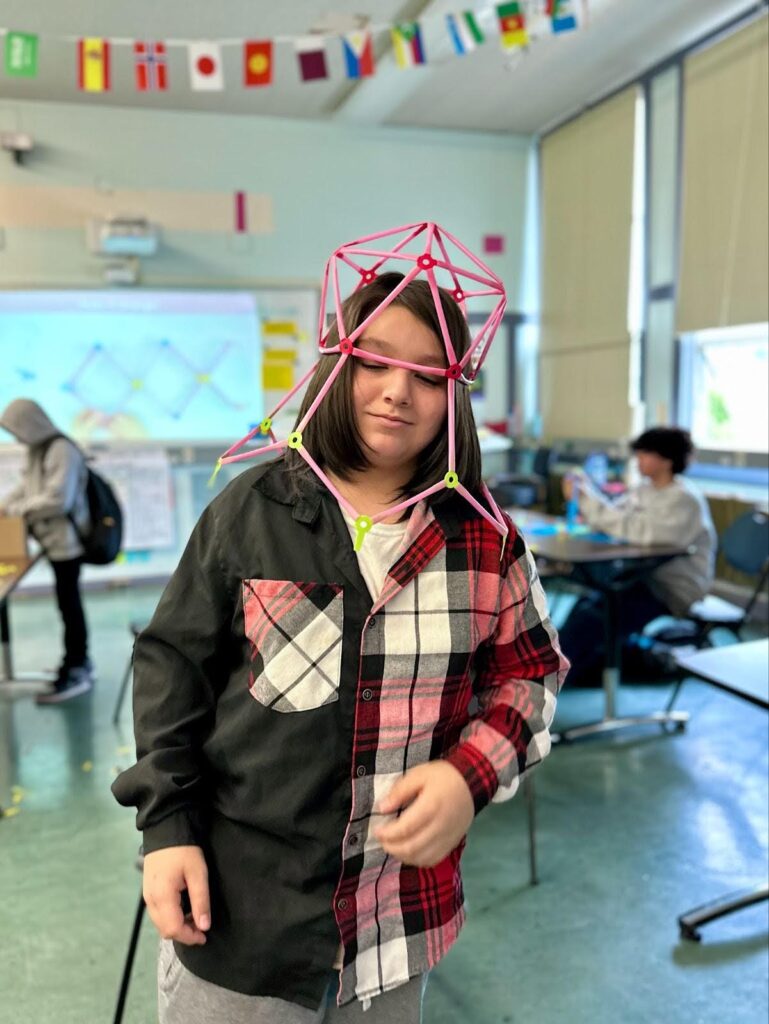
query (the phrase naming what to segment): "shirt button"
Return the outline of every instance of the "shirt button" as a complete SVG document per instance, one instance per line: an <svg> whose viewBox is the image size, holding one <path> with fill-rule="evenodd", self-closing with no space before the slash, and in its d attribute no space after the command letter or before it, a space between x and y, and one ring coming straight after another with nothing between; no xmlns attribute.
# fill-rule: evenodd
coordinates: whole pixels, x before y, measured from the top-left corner
<svg viewBox="0 0 769 1024"><path fill-rule="evenodd" d="M365 688L362 692L361 696L364 701L370 701L373 696L373 691L369 688Z"/></svg>
<svg viewBox="0 0 769 1024"><path fill-rule="evenodd" d="M369 620L368 624L368 628L371 629L375 628L377 624L377 620L375 617L371 617Z"/></svg>
<svg viewBox="0 0 769 1024"><path fill-rule="evenodd" d="M355 846L358 844L359 838L358 834L354 834L349 837L348 844L350 846Z"/></svg>
<svg viewBox="0 0 769 1024"><path fill-rule="evenodd" d="M366 769L364 765L359 765L356 769L356 774L358 777L362 777L366 775Z"/></svg>
<svg viewBox="0 0 769 1024"><path fill-rule="evenodd" d="M341 911L347 910L348 906L348 901L344 898L340 898L337 902L337 909Z"/></svg>

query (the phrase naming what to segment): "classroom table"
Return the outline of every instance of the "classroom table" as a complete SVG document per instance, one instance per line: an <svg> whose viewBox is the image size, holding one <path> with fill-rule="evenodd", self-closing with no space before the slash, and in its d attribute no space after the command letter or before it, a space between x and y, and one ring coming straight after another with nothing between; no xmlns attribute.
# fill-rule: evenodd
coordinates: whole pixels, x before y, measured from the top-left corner
<svg viewBox="0 0 769 1024"><path fill-rule="evenodd" d="M8 612L8 601L16 586L36 563L41 556L37 554L30 557L18 558L0 558L0 694L15 696L39 691L43 683L50 682L50 676L40 675L14 675L12 653L10 624ZM29 688L30 683L34 684L31 692Z"/></svg>
<svg viewBox="0 0 769 1024"><path fill-rule="evenodd" d="M553 734L553 742L563 742L616 732L625 728L650 725L683 729L689 717L688 713L666 709L642 715L623 716L617 715L622 644L619 632L619 618L623 590L671 559L687 553L688 548L677 545L634 545L598 533L583 525L569 526L563 518L516 508L507 508L507 512L521 531L536 559L541 560L551 568L552 574L575 580L604 595L604 628L606 655L602 681L604 697L604 713L599 721L582 724Z"/></svg>
<svg viewBox="0 0 769 1024"><path fill-rule="evenodd" d="M683 673L694 676L727 693L769 712L769 640L764 639L676 655L676 660ZM680 937L700 941L699 928L706 923L759 902L769 900L769 885L762 883L752 888L729 894L686 912L678 917Z"/></svg>

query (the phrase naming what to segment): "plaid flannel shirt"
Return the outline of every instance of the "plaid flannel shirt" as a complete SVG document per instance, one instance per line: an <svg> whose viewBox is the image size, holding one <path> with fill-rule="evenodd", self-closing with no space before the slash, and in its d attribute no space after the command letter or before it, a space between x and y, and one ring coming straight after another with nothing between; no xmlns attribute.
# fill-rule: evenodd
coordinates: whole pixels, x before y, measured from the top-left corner
<svg viewBox="0 0 769 1024"><path fill-rule="evenodd" d="M137 643L135 701L138 764L115 781L118 800L137 806L148 850L192 841L203 846L209 866L213 922L206 947L177 947L185 966L203 978L236 990L318 1006L341 935L345 963L339 975L338 1003L374 997L434 967L455 940L464 918L459 861L463 844L430 870L407 866L387 855L373 837L376 803L409 768L441 757L451 762L467 781L476 809L516 793L522 774L548 754L556 696L568 666L560 653L532 557L513 525L506 543L488 523L459 500L413 510L401 554L372 605L336 501L320 490L295 499L280 464L241 475L205 513L149 627Z"/></svg>

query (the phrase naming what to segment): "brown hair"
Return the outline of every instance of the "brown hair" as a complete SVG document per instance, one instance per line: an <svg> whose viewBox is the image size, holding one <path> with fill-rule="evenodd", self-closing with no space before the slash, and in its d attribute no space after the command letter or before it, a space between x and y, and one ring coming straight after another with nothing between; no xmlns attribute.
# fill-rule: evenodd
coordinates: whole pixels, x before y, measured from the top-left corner
<svg viewBox="0 0 769 1024"><path fill-rule="evenodd" d="M365 470L369 464L356 423L352 397L354 359L348 359L327 394L303 430L302 442L319 465L344 479L349 479L351 471ZM476 428L467 385L458 384L456 388L455 420L456 442L456 471L460 482L472 492L479 490L481 479L481 458ZM448 470L448 432L443 428L420 454L416 470L397 497L404 500L441 481ZM351 334L404 278L400 273L385 273L347 298L342 305L344 325ZM413 280L401 291L392 304L406 309L442 339L442 334L435 304L427 280ZM470 344L470 335L466 320L458 305L446 290L438 289L448 330L457 358L461 359ZM340 359L338 354L322 355L303 399L297 420L298 425ZM298 487L313 473L298 453L289 449L284 457ZM333 347L339 343L338 327L335 320L326 344ZM445 490L429 497L432 503L445 499L452 491Z"/></svg>

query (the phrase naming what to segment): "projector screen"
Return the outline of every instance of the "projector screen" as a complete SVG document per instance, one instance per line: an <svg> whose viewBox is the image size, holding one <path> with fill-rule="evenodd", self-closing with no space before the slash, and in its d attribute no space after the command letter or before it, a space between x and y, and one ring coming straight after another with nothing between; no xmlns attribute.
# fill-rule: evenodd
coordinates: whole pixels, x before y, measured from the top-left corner
<svg viewBox="0 0 769 1024"><path fill-rule="evenodd" d="M0 409L17 396L35 399L62 431L82 441L234 442L263 418L261 331L255 295L243 292L73 290L0 292ZM10 436L3 434L0 442L12 442Z"/></svg>

